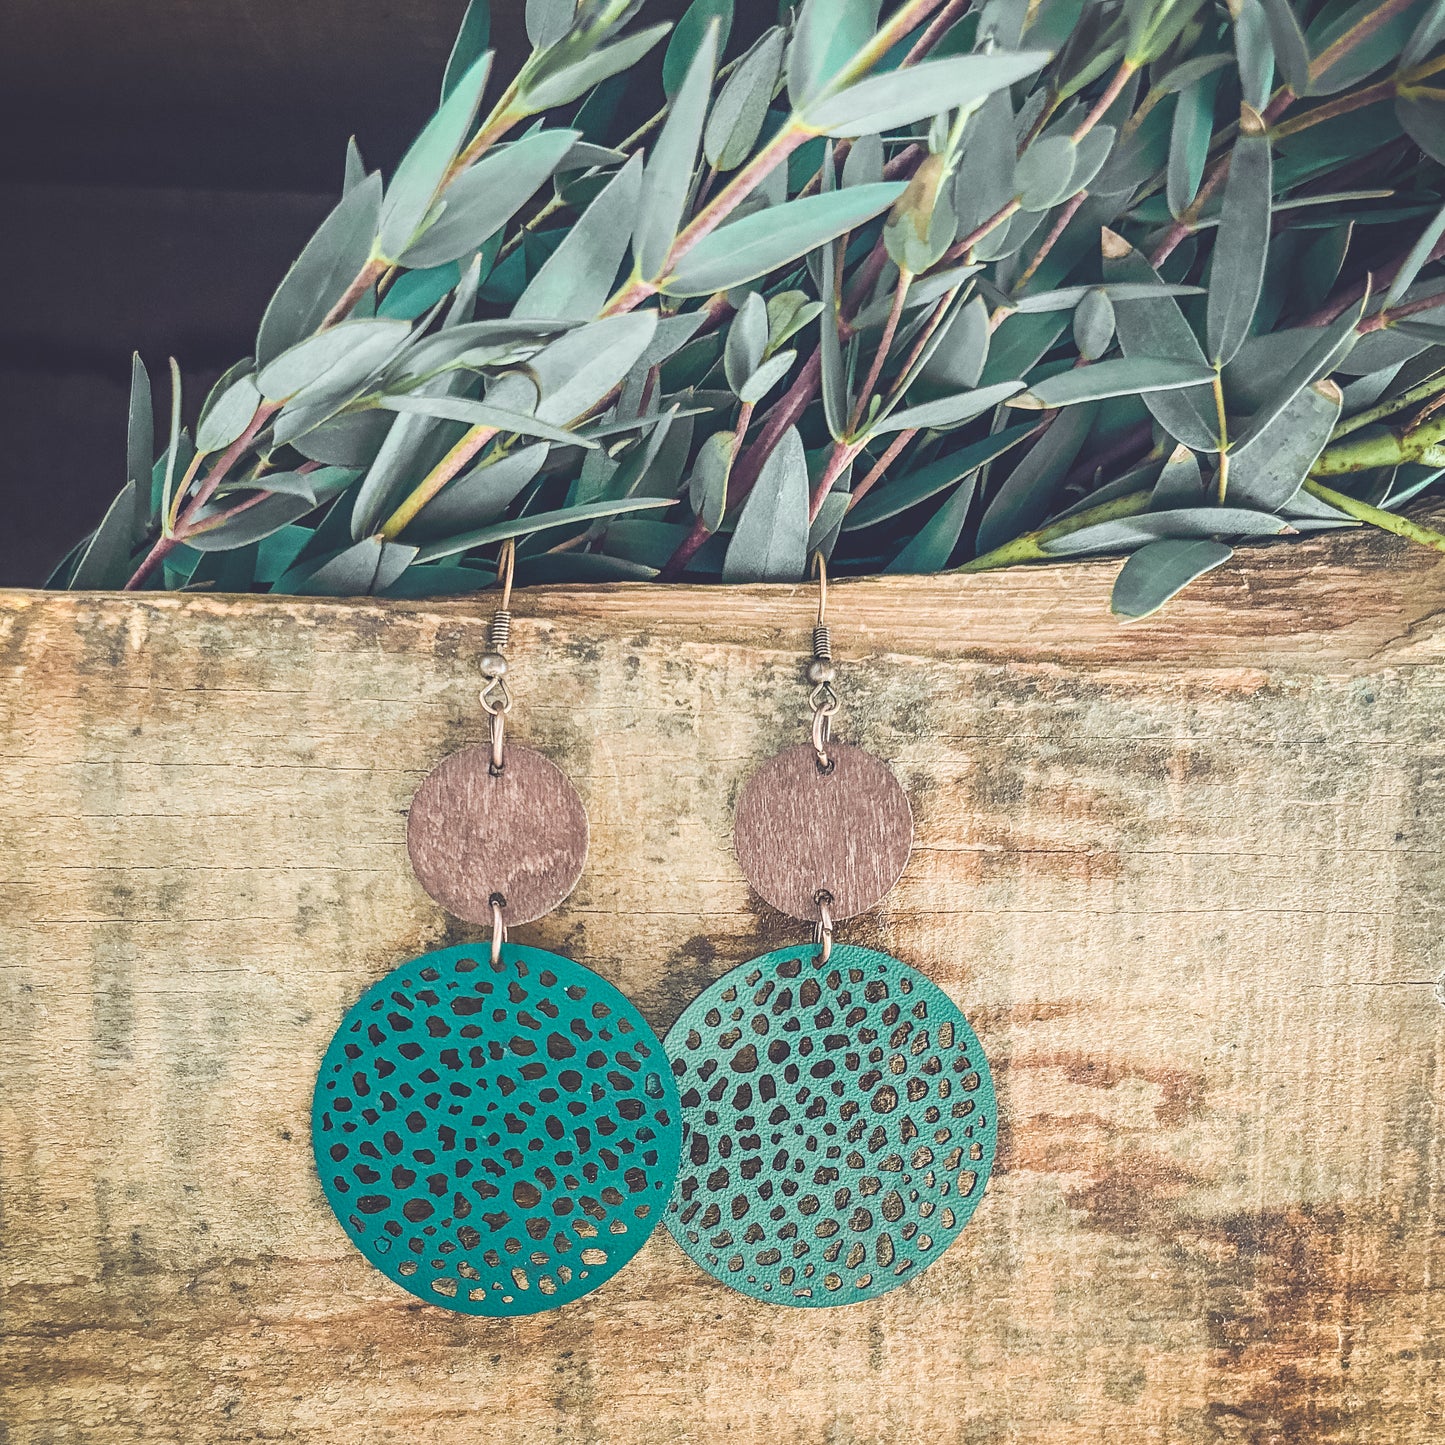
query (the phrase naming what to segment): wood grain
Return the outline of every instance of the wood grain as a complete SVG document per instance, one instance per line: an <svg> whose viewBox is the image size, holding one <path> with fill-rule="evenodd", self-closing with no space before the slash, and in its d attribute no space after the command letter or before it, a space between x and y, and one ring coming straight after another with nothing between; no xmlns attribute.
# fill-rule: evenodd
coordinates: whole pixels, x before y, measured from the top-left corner
<svg viewBox="0 0 1445 1445"><path fill-rule="evenodd" d="M474 698L489 609L478 604L0 593L3 911L0 1113L5 1341L0 1400L6 1442L770 1442L1133 1445L1137 1442L1437 1442L1445 1431L1445 1108L1440 928L1445 862L1445 561L1394 542L1354 535L1251 551L1204 580L1160 619L1125 628L1106 615L1110 563L961 579L872 581L836 587L831 612L844 701L837 734L891 760L913 802L918 839L905 876L881 909L843 927L840 940L883 948L930 974L965 1010L987 1048L1000 1092L1001 1154L987 1197L956 1246L913 1287L849 1310L786 1312L721 1289L661 1233L601 1292L554 1314L509 1323L458 1318L417 1303L366 1267L330 1216L311 1168L306 1112L318 1059L347 1005L400 959L476 933L441 914L406 865L405 808L420 778L443 755L487 735ZM807 589L620 588L518 594L511 736L552 756L579 785L592 819L593 853L569 902L516 937L569 954L627 990L661 1031L711 979L801 930L751 897L730 850L731 805L744 778L773 750L806 739Z"/></svg>

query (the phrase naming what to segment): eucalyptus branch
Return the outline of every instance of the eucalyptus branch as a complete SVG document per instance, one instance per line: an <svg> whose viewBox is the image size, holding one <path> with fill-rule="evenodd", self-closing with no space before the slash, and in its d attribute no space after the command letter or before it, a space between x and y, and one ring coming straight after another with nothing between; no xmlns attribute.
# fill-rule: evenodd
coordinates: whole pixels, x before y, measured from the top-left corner
<svg viewBox="0 0 1445 1445"><path fill-rule="evenodd" d="M1065 537L1088 526L1141 514L1148 509L1152 493L1152 488L1144 488L1084 510L1050 525L1026 533L954 569L958 573L978 573L1033 561L1049 560L1050 555L1045 549L1045 544Z"/></svg>
<svg viewBox="0 0 1445 1445"><path fill-rule="evenodd" d="M1305 491L1350 517L1441 552L1445 552L1445 534L1419 525L1402 516L1374 507L1311 478L1306 480L1303 485Z"/></svg>

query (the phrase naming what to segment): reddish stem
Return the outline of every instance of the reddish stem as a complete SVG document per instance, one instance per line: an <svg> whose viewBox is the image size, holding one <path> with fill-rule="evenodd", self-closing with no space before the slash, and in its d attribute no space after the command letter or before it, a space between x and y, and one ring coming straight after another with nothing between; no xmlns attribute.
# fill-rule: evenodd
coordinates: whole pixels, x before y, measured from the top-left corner
<svg viewBox="0 0 1445 1445"><path fill-rule="evenodd" d="M1345 32L1310 63L1310 77L1317 80L1353 49L1411 6L1416 0L1385 0L1354 26Z"/></svg>
<svg viewBox="0 0 1445 1445"><path fill-rule="evenodd" d="M910 428L900 432L890 444L867 474L854 487L849 502L850 511L882 477L908 444L917 434L917 428Z"/></svg>
<svg viewBox="0 0 1445 1445"><path fill-rule="evenodd" d="M1102 119L1119 96L1135 72L1137 67L1126 58L1121 62L1109 84L1073 134L1072 139L1076 145L1083 140Z"/></svg>

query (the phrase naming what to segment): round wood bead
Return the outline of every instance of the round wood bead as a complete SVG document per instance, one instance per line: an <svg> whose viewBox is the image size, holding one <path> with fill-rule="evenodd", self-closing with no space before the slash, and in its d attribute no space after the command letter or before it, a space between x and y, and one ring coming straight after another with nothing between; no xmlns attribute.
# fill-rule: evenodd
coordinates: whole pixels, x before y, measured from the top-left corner
<svg viewBox="0 0 1445 1445"><path fill-rule="evenodd" d="M501 773L492 773L490 748L472 747L447 757L426 777L413 799L408 815L407 842L412 865L425 891L459 918L478 924L492 922L492 898L498 898L506 926L529 922L551 911L572 892L588 854L588 823L584 805L573 784L550 760L534 750L508 743Z"/></svg>
<svg viewBox="0 0 1445 1445"><path fill-rule="evenodd" d="M828 745L829 768L823 769L809 743L786 749L767 761L745 785L735 812L735 849L746 878L767 903L792 917L811 922L821 921L819 894L826 894L834 921L857 915L883 899L900 877L912 849L913 825L909 801L893 772L880 759L856 747L832 741Z"/></svg>

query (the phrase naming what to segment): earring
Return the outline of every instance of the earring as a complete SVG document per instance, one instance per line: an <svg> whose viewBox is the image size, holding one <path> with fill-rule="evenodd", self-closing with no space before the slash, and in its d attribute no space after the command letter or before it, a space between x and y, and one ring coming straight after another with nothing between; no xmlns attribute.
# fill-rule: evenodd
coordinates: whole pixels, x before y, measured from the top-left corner
<svg viewBox="0 0 1445 1445"><path fill-rule="evenodd" d="M687 1007L665 1039L683 1110L683 1162L666 1223L681 1248L717 1279L756 1299L797 1306L841 1305L877 1297L914 1277L943 1254L980 1202L997 1147L995 1097L983 1050L961 1011L931 980L887 954L834 942L834 925L875 905L897 882L912 848L913 824L907 797L885 762L830 735L839 703L826 614L827 570L818 554L819 605L808 672L813 720L811 742L785 749L763 765L745 785L735 809L735 849L748 882L772 907L815 926L813 944L780 949L733 968Z"/></svg>
<svg viewBox="0 0 1445 1445"><path fill-rule="evenodd" d="M422 1300L473 1315L525 1315L566 1303L595 1290L633 1257L651 1233L673 1190L680 1148L680 1110L661 1044L644 1018L620 991L588 969L557 954L508 942L507 927L540 918L570 895L586 859L588 828L584 804L565 774L541 754L505 741L513 547L509 542L498 565L505 578L501 605L490 624L481 702L490 719L490 744L450 755L424 779L408 811L407 843L414 870L427 893L465 921L490 925L489 947L450 947L412 959L366 991L344 1017L321 1062L313 1103L313 1145L320 1181L339 1222L367 1260Z"/></svg>

